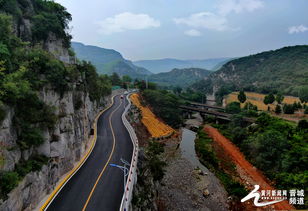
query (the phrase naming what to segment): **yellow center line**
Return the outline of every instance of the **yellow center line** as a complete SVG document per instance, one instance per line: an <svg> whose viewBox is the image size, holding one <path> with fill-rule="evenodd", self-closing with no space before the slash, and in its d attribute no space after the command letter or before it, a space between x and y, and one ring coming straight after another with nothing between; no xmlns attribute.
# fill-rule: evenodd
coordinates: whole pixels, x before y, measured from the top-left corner
<svg viewBox="0 0 308 211"><path fill-rule="evenodd" d="M122 99L121 102L119 106L110 114L109 119L109 123L111 130L113 138L113 143L112 150L106 163L104 167L100 173L91 191L83 208L82 211L85 211L90 200L95 190L97 185L105 170L111 159L114 152L115 146L116 141L114 131L112 125L111 119L114 113L120 108L122 104Z"/></svg>
<svg viewBox="0 0 308 211"><path fill-rule="evenodd" d="M94 131L94 135L91 139L91 146L83 157L78 163L65 177L56 187L52 193L50 194L48 198L40 209L40 211L44 211L51 204L54 199L64 186L74 174L78 171L80 167L82 167L84 163L90 155L91 154L93 149L95 146L97 138L97 127L96 129L97 122L100 116L105 112L111 108L114 104L114 97L115 97L114 95L111 99L111 104L103 110L99 112L99 113L95 118L93 125Z"/></svg>

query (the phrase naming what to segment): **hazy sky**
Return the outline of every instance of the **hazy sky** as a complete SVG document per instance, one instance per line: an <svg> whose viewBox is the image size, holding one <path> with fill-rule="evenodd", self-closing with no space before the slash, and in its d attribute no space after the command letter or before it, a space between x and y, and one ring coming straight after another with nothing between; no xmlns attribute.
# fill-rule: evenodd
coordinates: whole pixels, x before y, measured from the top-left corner
<svg viewBox="0 0 308 211"><path fill-rule="evenodd" d="M199 59L223 57L238 57L291 45L308 44L308 0L55 0L67 8L74 18L71 24L73 40L92 45L114 49L122 53L125 58L133 60L165 58L192 59Z"/></svg>

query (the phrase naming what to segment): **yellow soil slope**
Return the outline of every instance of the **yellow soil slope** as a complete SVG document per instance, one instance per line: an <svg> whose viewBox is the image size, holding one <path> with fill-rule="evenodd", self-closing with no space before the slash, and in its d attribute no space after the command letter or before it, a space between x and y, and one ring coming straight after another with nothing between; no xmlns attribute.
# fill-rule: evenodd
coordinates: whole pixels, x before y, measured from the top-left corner
<svg viewBox="0 0 308 211"><path fill-rule="evenodd" d="M131 100L133 104L137 106L141 111L142 115L142 122L146 127L149 132L153 138L159 138L157 137L167 136L175 132L174 129L160 121L156 117L149 108L142 106L139 99L139 95L137 94L132 94L130 97Z"/></svg>
<svg viewBox="0 0 308 211"><path fill-rule="evenodd" d="M246 102L249 102L257 106L258 108L258 110L262 110L267 111L267 104L266 106L263 102L265 95L263 94L251 92L245 92L247 99L247 100L244 104L240 104L242 108ZM226 104L228 104L235 101L238 102L238 92L233 92L227 96L225 100ZM284 103L288 104L292 104L295 102L300 102L299 97L285 96L283 102ZM275 108L275 104L273 104L268 106L272 107L271 108L271 110L274 110Z"/></svg>

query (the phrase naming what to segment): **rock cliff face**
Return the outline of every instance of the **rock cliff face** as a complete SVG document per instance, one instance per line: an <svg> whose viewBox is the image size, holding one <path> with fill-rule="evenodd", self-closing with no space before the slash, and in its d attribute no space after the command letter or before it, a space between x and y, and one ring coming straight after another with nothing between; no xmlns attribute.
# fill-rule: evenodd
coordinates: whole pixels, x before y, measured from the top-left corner
<svg viewBox="0 0 308 211"><path fill-rule="evenodd" d="M101 109L105 108L110 102L110 96L103 99L98 103L91 101L88 94L80 91L70 91L65 93L63 97L52 90L46 88L40 92L40 98L46 103L55 107L55 112L59 119L53 131L48 130L44 131L45 142L37 148L32 148L28 150L22 151L17 147L17 135L13 125L14 110L8 108L6 119L4 120L0 129L0 145L3 146L1 152L3 161L0 170L13 170L16 163L21 159L28 160L33 153L43 155L49 158L48 164L43 166L41 171L28 173L15 189L8 194L8 199L4 201L0 201L0 210L4 211L33 210L46 194L50 193L53 189L61 176L73 168L75 162L80 159L87 148L92 123L95 117ZM83 101L81 108L76 108L76 98Z"/></svg>
<svg viewBox="0 0 308 211"><path fill-rule="evenodd" d="M33 32L35 27L33 21L33 17L38 14L38 8L42 6L38 1L30 0L11 0L10 3L1 3L0 6L3 6L5 8L0 8L0 12L3 12L12 15L13 25L13 31L16 36L22 39L22 40L43 48L51 53L60 60L66 63L75 63L75 58L69 54L68 46L64 46L64 39L57 36L54 32L50 31L46 32L47 36L43 39L34 41ZM69 29L63 29L64 31Z"/></svg>

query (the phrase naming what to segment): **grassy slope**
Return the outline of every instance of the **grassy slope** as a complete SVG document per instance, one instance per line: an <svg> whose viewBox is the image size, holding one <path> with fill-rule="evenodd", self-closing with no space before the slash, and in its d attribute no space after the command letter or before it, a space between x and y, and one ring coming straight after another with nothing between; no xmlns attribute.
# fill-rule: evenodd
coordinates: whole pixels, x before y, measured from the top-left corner
<svg viewBox="0 0 308 211"><path fill-rule="evenodd" d="M220 87L223 85L230 85L232 91L242 89L249 91L254 91L266 93L273 91L280 91L286 94L297 96L299 87L308 84L308 46L306 45L298 46L286 47L273 51L265 52L233 60L224 65L221 69L211 75L208 80L199 82L193 85L195 88L209 92L213 91L212 87Z"/></svg>
<svg viewBox="0 0 308 211"><path fill-rule="evenodd" d="M150 76L149 80L152 82L158 83L159 85L168 86L172 85L173 86L177 86L186 87L201 79L204 79L212 72L204 69L194 68L187 68L185 69L173 69L172 71L164 73L161 73Z"/></svg>

